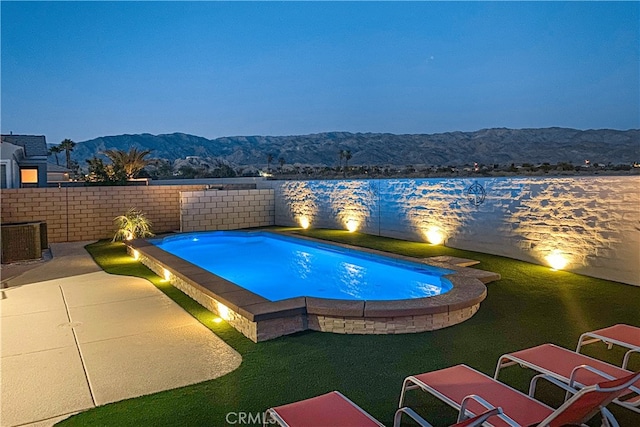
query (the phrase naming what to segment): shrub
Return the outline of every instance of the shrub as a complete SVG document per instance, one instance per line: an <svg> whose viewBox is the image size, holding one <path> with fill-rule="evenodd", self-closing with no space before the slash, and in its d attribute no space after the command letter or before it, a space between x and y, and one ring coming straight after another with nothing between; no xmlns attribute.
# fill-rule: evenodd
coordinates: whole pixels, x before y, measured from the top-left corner
<svg viewBox="0 0 640 427"><path fill-rule="evenodd" d="M114 236L112 241L133 240L131 239L149 237L154 235L151 231L152 224L141 211L135 208L131 208L124 214L113 219L118 228Z"/></svg>

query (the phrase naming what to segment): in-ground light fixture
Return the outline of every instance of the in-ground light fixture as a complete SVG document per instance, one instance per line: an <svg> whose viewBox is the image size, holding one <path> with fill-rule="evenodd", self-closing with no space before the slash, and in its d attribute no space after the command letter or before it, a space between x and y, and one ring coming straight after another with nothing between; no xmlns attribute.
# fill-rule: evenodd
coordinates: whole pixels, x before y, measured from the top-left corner
<svg viewBox="0 0 640 427"><path fill-rule="evenodd" d="M552 270L556 271L564 269L568 263L568 260L564 253L558 250L554 250L546 256L545 259L551 268Z"/></svg>
<svg viewBox="0 0 640 427"><path fill-rule="evenodd" d="M425 234L426 237L428 242L434 245L439 245L443 243L445 239L445 237L444 233L439 227L433 226L428 228Z"/></svg>

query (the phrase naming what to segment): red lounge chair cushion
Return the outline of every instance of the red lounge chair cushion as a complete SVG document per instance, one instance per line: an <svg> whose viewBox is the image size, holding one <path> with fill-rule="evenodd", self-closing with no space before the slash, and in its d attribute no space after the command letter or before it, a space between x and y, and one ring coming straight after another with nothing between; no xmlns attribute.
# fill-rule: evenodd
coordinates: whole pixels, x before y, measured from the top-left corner
<svg viewBox="0 0 640 427"><path fill-rule="evenodd" d="M460 406L463 399L468 395L474 394L480 396L495 407L502 407L504 413L523 426L535 425L551 414L553 409L504 384L497 381L465 365L459 365L444 369L413 376L418 380ZM474 402L467 407L476 414L484 413L487 409ZM495 426L507 424L495 418L491 422Z"/></svg>
<svg viewBox="0 0 640 427"><path fill-rule="evenodd" d="M591 332L591 334L597 335L615 340L619 342L630 344L637 347L640 347L640 328L624 324L618 324L613 326Z"/></svg>
<svg viewBox="0 0 640 427"><path fill-rule="evenodd" d="M588 365L615 378L627 377L631 372L607 363L552 344L544 344L538 346L512 353L509 355L515 358L520 359L537 367L552 373L556 376L564 377L565 381L568 381L574 368L583 365ZM601 376L584 369L580 369L575 378L577 381L585 386L593 385L607 380ZM640 381L634 385L640 386Z"/></svg>
<svg viewBox="0 0 640 427"><path fill-rule="evenodd" d="M326 394L300 401L273 408L282 419L291 427L297 426L306 427L324 427L328 426L337 427L379 427L382 425L375 421L362 410L346 399L340 394L334 391Z"/></svg>

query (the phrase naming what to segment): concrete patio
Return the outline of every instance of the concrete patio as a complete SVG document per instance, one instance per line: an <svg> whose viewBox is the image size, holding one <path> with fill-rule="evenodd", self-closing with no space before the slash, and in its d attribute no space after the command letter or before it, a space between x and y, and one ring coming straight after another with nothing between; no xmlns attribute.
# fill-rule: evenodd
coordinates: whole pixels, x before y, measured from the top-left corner
<svg viewBox="0 0 640 427"><path fill-rule="evenodd" d="M49 261L3 268L3 287L0 291L1 351L1 409L0 426L50 425L73 414L96 406L217 378L237 368L241 362L241 356L146 280L130 277L109 275L100 269L84 249L87 242L52 244L53 258Z"/></svg>

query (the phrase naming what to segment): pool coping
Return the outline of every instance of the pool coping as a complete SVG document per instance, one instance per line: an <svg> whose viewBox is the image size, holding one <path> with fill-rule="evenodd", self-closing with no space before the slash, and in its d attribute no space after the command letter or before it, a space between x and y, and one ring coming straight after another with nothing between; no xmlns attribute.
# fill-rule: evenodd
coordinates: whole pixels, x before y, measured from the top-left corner
<svg viewBox="0 0 640 427"><path fill-rule="evenodd" d="M271 301L165 251L144 239L138 239L126 242L128 251L161 276L167 276L172 283L178 281L198 292L224 305L250 322L259 322L295 316L318 316L334 319L341 318L372 319L438 315L477 306L486 298L487 292L485 284L489 281L499 279L497 274L444 262L438 260L420 259L377 250L321 240L299 235L269 230L260 230L259 232L291 237L342 248L348 251L358 251L394 259L418 265L428 265L447 269L454 272L443 276L452 283L452 289L444 294L421 298L386 301L354 301L308 297L296 297L279 301Z"/></svg>

